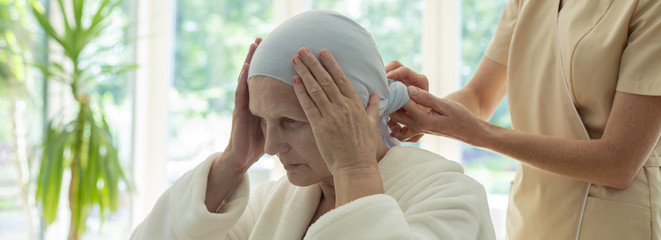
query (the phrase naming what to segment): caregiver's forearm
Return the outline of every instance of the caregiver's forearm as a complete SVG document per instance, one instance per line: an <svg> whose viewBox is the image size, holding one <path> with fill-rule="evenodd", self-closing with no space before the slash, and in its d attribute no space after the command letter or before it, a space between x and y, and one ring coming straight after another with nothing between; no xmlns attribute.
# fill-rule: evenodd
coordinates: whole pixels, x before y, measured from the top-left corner
<svg viewBox="0 0 661 240"><path fill-rule="evenodd" d="M233 168L231 164L228 164L231 156L227 156L225 152L215 159L211 166L208 177L205 200L205 204L209 212L216 212L216 210L221 204L232 192L240 183L245 173L237 168Z"/></svg>
<svg viewBox="0 0 661 240"><path fill-rule="evenodd" d="M641 160L635 160L618 150L614 145L603 139L589 140L572 140L526 133L501 127L490 123L485 122L489 129L484 137L473 145L486 148L504 154L538 168L583 181L620 189L624 189L628 187L641 167Z"/></svg>
<svg viewBox="0 0 661 240"><path fill-rule="evenodd" d="M620 92L616 92L611 111L603 134L599 139L589 140L572 140L525 133L500 127L486 122L482 122L480 128L484 129L483 134L470 138L473 145L488 148L507 155L542 169L581 180L620 189L628 187L661 137L661 96L645 96Z"/></svg>

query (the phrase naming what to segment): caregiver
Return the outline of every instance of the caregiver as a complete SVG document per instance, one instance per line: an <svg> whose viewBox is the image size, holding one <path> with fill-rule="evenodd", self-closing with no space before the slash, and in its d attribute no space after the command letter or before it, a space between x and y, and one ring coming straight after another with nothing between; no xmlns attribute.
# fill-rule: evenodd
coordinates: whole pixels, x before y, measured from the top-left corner
<svg viewBox="0 0 661 240"><path fill-rule="evenodd" d="M506 226L508 239L661 239L661 145L659 141L661 133L661 22L661 1L655 0L555 0L509 0L495 34L474 76L466 86L444 98L438 98L426 92L428 84L426 77L416 73L394 61L386 66L388 78L401 81L408 85L411 97L417 104L411 103L391 116L392 135L401 140L418 141L422 132L454 138L475 146L486 148L518 159L521 163L511 187ZM513 130L500 127L486 122L506 94L509 99Z"/></svg>
<svg viewBox="0 0 661 240"><path fill-rule="evenodd" d="M509 0L495 34L474 76L466 86L444 98L438 98L426 93L427 79L396 62L387 65L388 77L423 89L409 86L410 97L420 105L411 104L392 116L392 134L401 140L419 139L421 132L451 137L475 146L487 148L522 161L511 187L507 218L507 237L515 239L661 239L661 145L659 141L661 133L661 22L661 0L576 0L572 1L530 0ZM513 131L486 122L506 94L509 100Z"/></svg>

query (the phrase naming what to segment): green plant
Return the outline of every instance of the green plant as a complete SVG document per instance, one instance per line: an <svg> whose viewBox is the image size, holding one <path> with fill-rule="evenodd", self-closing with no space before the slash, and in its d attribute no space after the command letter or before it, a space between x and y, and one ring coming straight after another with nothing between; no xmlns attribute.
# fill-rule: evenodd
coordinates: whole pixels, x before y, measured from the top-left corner
<svg viewBox="0 0 661 240"><path fill-rule="evenodd" d="M129 188L129 183L120 164L117 148L103 112L91 91L96 79L101 75L111 75L118 76L126 71L133 69L134 65L107 65L91 60L98 51L89 51L90 46L103 35L104 31L110 23L109 15L121 5L122 0L99 0L95 1L75 0L66 1L58 0L58 6L62 18L58 19L63 27L63 31L57 31L39 3L32 0L32 11L46 36L57 44L66 60L62 64L52 61L40 67L50 80L54 80L68 85L77 106L75 117L69 120L49 119L43 143L43 153L37 183L36 199L42 215L47 224L52 223L56 217L64 170L69 170L71 178L68 190L69 209L71 213L68 239L80 239L85 230L87 217L93 205L98 205L102 220L107 213L116 211L118 205L119 185L123 182Z"/></svg>

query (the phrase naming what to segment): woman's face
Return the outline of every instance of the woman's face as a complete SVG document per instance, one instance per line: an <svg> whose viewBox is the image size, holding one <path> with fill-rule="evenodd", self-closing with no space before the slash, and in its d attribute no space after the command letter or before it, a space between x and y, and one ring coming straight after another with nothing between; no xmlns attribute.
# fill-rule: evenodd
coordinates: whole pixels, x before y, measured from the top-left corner
<svg viewBox="0 0 661 240"><path fill-rule="evenodd" d="M325 181L332 184L332 176L319 152L309 123L298 101L292 86L270 77L260 76L254 76L249 81L249 108L253 115L261 118L261 126L265 139L264 151L270 155L277 155L284 166L289 180L293 184L299 186L306 186Z"/></svg>

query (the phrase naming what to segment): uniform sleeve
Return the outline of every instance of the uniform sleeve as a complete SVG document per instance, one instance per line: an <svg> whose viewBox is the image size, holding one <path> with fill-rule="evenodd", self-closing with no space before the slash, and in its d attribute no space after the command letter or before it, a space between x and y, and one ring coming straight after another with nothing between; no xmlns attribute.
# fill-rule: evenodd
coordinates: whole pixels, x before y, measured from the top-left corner
<svg viewBox="0 0 661 240"><path fill-rule="evenodd" d="M509 0L504 10L493 37L485 53L485 57L505 66L507 65L512 35L517 22L519 10L519 0Z"/></svg>
<svg viewBox="0 0 661 240"><path fill-rule="evenodd" d="M337 208L325 214L309 228L305 239L413 239L496 239L488 210L484 188L472 179L460 173L441 173L433 176L420 178L419 175L408 175L408 179L401 179L408 182L393 192L403 193L398 202L393 196L382 194L360 198Z"/></svg>
<svg viewBox="0 0 661 240"><path fill-rule="evenodd" d="M250 222L251 217L242 217L248 204L249 193L249 181L247 175L229 198L224 212L219 214L209 212L204 203L208 175L211 165L216 155L212 155L205 161L179 178L174 185L165 192L159 199L152 210L142 223L133 231L130 239L247 239L254 222Z"/></svg>
<svg viewBox="0 0 661 240"><path fill-rule="evenodd" d="M640 0L630 23L629 30L629 37L621 58L619 76L616 90L631 93L645 95L661 95L661 16L661 1L655 0Z"/></svg>

